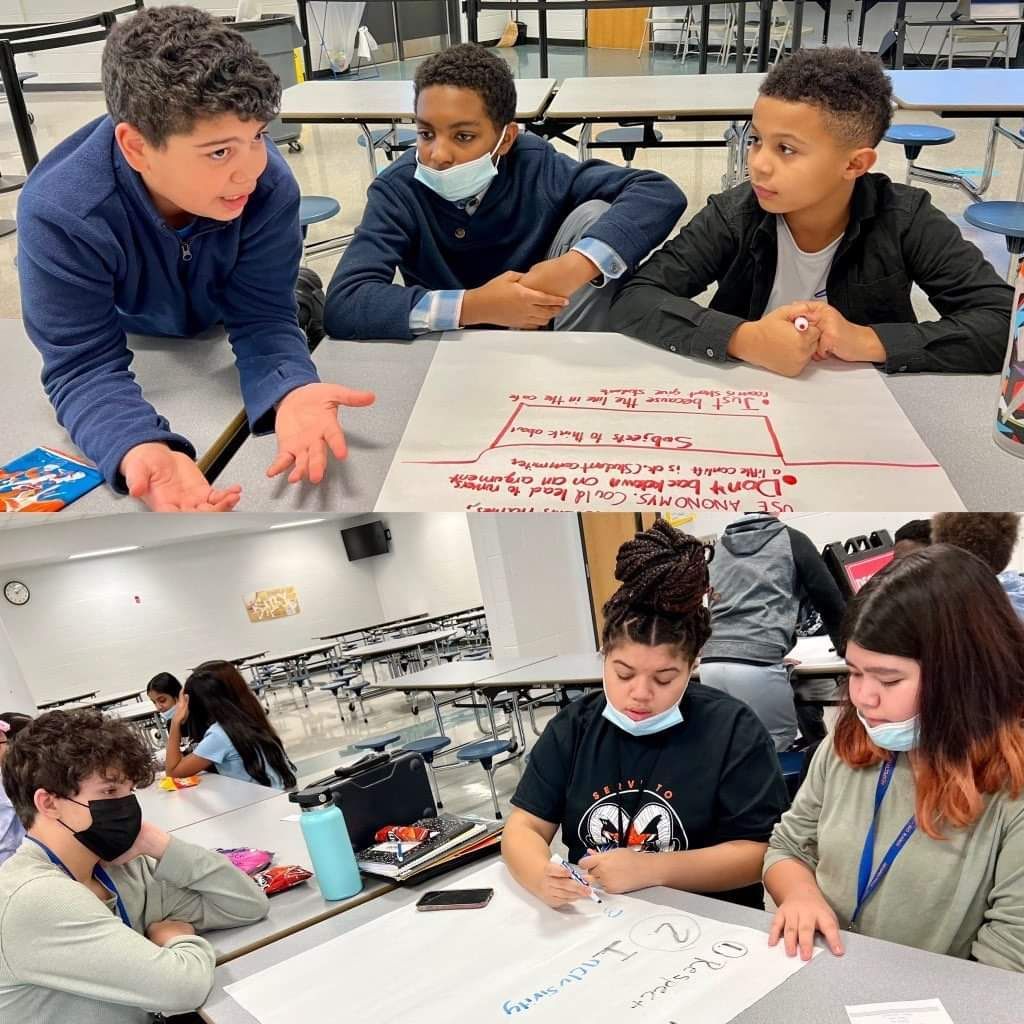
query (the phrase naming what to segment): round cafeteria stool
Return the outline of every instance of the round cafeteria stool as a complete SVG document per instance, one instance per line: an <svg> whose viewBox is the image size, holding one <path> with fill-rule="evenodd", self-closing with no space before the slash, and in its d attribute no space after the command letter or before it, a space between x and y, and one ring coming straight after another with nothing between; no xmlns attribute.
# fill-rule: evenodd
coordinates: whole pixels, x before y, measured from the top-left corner
<svg viewBox="0 0 1024 1024"><path fill-rule="evenodd" d="M1010 256L1008 278L1011 284L1015 282L1015 269L1018 259L1024 252L1024 202L1004 201L985 201L969 205L964 212L964 219L976 228L1003 236Z"/></svg>
<svg viewBox="0 0 1024 1024"><path fill-rule="evenodd" d="M327 220L339 213L341 209L340 203L332 197L314 195L300 197L299 220L304 240L309 225Z"/></svg>
<svg viewBox="0 0 1024 1024"><path fill-rule="evenodd" d="M627 167L631 166L638 148L643 148L645 128L643 124L610 129L600 132L597 136L595 141L599 143L615 144L619 147ZM663 134L655 129L654 134L656 140L660 143L663 138Z"/></svg>
<svg viewBox="0 0 1024 1024"><path fill-rule="evenodd" d="M429 777L435 792L435 802L438 810L442 809L443 805L441 800L439 788L433 768L434 755L438 752L451 744L451 739L445 736L435 735L412 741L401 748L401 752L419 753L426 763Z"/></svg>
<svg viewBox="0 0 1024 1024"><path fill-rule="evenodd" d="M363 702L362 693L369 684L361 678L357 678L349 682L347 689L350 697L355 699L358 703L360 714L365 724L369 724ZM350 711L355 711L355 705L350 698L349 704Z"/></svg>
<svg viewBox="0 0 1024 1024"><path fill-rule="evenodd" d="M368 750L380 753L384 753L386 747L397 742L401 738L399 733L387 734L372 738L365 739L352 743L355 750Z"/></svg>
<svg viewBox="0 0 1024 1024"><path fill-rule="evenodd" d="M944 145L956 140L955 132L948 128L923 124L892 124L882 140L903 146L908 161L906 183L910 184L912 177L914 161L919 157L923 147L930 146Z"/></svg>
<svg viewBox="0 0 1024 1024"><path fill-rule="evenodd" d="M786 750L780 751L777 755L789 795L791 801L794 798L799 787L806 754L806 750Z"/></svg>
<svg viewBox="0 0 1024 1024"><path fill-rule="evenodd" d="M496 819L502 818L493 781L494 757L511 749L513 744L506 740L486 740L469 744L460 749L457 753L458 760L466 762L478 761L486 773L494 805Z"/></svg>

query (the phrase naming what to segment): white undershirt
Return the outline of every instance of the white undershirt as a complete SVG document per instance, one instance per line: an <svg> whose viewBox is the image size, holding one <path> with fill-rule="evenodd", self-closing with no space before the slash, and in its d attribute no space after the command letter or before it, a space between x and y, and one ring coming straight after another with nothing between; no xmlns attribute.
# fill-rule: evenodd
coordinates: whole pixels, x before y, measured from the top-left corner
<svg viewBox="0 0 1024 1024"><path fill-rule="evenodd" d="M827 280L834 255L842 239L842 234L818 252L811 253L805 252L798 247L783 215L776 215L777 235L777 264L775 278L765 311L766 315L781 306L795 302L812 300L827 301Z"/></svg>

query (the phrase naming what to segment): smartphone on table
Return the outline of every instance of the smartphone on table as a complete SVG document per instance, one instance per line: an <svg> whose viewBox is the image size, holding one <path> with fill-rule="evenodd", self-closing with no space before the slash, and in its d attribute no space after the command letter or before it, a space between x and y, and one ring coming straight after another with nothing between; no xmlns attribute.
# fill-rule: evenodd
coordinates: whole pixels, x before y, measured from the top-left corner
<svg viewBox="0 0 1024 1024"><path fill-rule="evenodd" d="M420 911L428 911L462 909L479 909L487 906L493 895L493 888L473 889L434 891L428 891L416 902L416 909Z"/></svg>

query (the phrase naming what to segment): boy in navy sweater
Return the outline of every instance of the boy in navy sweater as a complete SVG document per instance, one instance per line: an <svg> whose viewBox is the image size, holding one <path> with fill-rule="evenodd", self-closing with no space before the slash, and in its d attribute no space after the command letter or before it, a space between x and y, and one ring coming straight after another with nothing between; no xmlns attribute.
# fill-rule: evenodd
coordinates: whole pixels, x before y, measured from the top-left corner
<svg viewBox="0 0 1024 1024"><path fill-rule="evenodd" d="M322 479L329 447L339 459L346 453L337 407L372 403L374 395L319 381L297 315L295 289L302 247L298 218L299 189L286 163L264 136L280 100L280 81L240 34L193 7L146 9L112 30L103 54L103 80L109 115L84 126L52 151L31 174L19 202L19 274L26 329L43 356L43 384L61 422L114 488L140 498L153 510L228 511L239 502L239 487L212 488L195 463L195 448L145 401L131 371L126 332L186 338L223 322L234 350L246 410L253 433L277 432L278 453L267 475L290 471L289 482Z"/></svg>
<svg viewBox="0 0 1024 1024"><path fill-rule="evenodd" d="M601 161L576 162L536 136L520 134L515 119L516 89L507 64L479 45L462 44L430 58L419 67L415 80L418 145L379 175L371 185L362 222L336 270L327 293L323 326L335 338L411 338L421 333L485 324L535 330L552 322L556 329L603 330L615 290L666 237L685 209L685 197L673 183L658 173L623 169ZM392 283L398 270L405 286Z"/></svg>

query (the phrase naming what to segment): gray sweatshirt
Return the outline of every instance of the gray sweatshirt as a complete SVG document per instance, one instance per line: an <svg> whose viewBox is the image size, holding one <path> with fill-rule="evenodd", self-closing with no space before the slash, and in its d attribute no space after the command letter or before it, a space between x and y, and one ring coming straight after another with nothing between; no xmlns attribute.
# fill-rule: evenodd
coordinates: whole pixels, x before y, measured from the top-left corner
<svg viewBox="0 0 1024 1024"><path fill-rule="evenodd" d="M105 902L50 861L43 850L28 839L0 869L0 1021L27 1024L145 1024L154 1012L179 1013L193 1011L204 1002L212 986L216 957L210 944L199 936L181 936L160 948L143 934L150 924L169 919L192 923L198 931L252 924L266 917L269 902L258 885L221 855L172 837L161 861L143 858L107 870L119 893L133 927L127 927L118 916L114 897Z"/></svg>
<svg viewBox="0 0 1024 1024"><path fill-rule="evenodd" d="M1004 792L987 796L981 817L968 829L947 831L948 838L936 841L918 829L900 852L887 875L861 911L856 931L881 939L1012 970L1024 972L1024 796L1012 799ZM840 760L834 751L831 735L822 742L792 805L773 830L763 872L786 858L797 858L813 870L819 887L845 929L855 908L859 861L872 816L879 767L853 769ZM880 810L873 864L875 868L914 811L915 784L907 756L901 754Z"/></svg>

